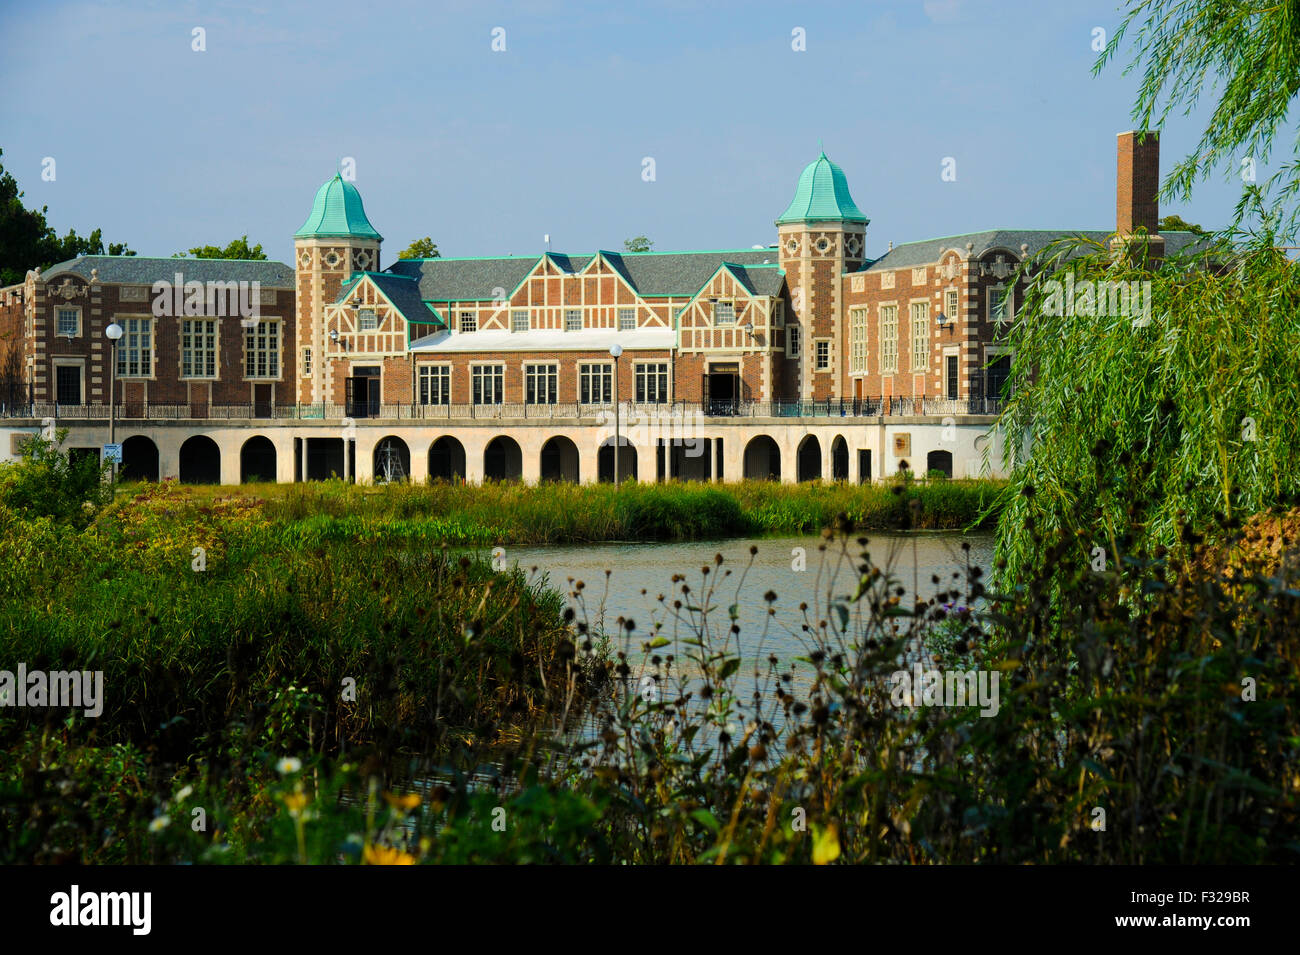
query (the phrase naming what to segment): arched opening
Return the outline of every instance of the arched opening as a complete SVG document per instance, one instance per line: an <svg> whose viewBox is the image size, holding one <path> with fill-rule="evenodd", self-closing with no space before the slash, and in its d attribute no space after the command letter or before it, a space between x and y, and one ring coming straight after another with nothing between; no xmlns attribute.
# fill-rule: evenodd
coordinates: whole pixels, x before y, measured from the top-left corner
<svg viewBox="0 0 1300 955"><path fill-rule="evenodd" d="M766 435L761 435L752 439L745 448L743 466L743 477L747 480L766 480L779 481L781 477L780 449L774 439Z"/></svg>
<svg viewBox="0 0 1300 955"><path fill-rule="evenodd" d="M196 435L186 440L181 446L179 453L179 479L181 483L192 484L219 484L221 479L220 450L213 439L204 435Z"/></svg>
<svg viewBox="0 0 1300 955"><path fill-rule="evenodd" d="M816 480L822 478L822 463L820 443L815 436L808 435L800 445L797 455L797 481L802 482Z"/></svg>
<svg viewBox="0 0 1300 955"><path fill-rule="evenodd" d="M389 483L409 480L410 471L410 451L404 440L395 436L386 436L376 444L373 454L373 482L378 483Z"/></svg>
<svg viewBox="0 0 1300 955"><path fill-rule="evenodd" d="M842 436L838 436L833 439L831 452L832 458L832 481L847 481L849 477L849 450L845 440Z"/></svg>
<svg viewBox="0 0 1300 955"><path fill-rule="evenodd" d="M932 472L937 471L942 472L944 477L949 478L953 477L953 460L951 452L944 450L930 451L927 455L927 477Z"/></svg>
<svg viewBox="0 0 1300 955"><path fill-rule="evenodd" d="M620 481L637 480L637 450L626 437L620 437L619 442L618 465ZM602 443L598 453L598 478L600 482L610 483L614 482L615 448L612 436Z"/></svg>
<svg viewBox="0 0 1300 955"><path fill-rule="evenodd" d="M560 481L574 483L579 482L579 455L577 447L571 439L560 434L548 440L541 449L540 476L542 481Z"/></svg>
<svg viewBox="0 0 1300 955"><path fill-rule="evenodd" d="M122 462L119 469L120 478L125 481L148 481L157 482L159 478L159 450L151 438L136 435L122 441Z"/></svg>
<svg viewBox="0 0 1300 955"><path fill-rule="evenodd" d="M497 436L487 446L484 453L484 476L486 480L504 481L509 480L520 480L522 476L522 454L519 444L508 436Z"/></svg>
<svg viewBox="0 0 1300 955"><path fill-rule="evenodd" d="M464 447L460 441L450 436L443 436L433 443L429 450L428 461L429 479L453 482L463 481L466 473L466 455Z"/></svg>
<svg viewBox="0 0 1300 955"><path fill-rule="evenodd" d="M268 437L258 435L247 440L242 447L240 453L240 483L261 482L275 482L277 477L277 459L275 446Z"/></svg>

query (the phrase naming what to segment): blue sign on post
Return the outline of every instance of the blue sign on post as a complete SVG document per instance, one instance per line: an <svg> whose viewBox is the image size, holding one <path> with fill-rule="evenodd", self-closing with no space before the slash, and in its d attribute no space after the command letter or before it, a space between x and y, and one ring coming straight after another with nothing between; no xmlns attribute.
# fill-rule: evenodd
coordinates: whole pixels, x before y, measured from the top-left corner
<svg viewBox="0 0 1300 955"><path fill-rule="evenodd" d="M103 462L113 464L121 464L122 460L122 446L119 442L118 444L105 444L103 447Z"/></svg>

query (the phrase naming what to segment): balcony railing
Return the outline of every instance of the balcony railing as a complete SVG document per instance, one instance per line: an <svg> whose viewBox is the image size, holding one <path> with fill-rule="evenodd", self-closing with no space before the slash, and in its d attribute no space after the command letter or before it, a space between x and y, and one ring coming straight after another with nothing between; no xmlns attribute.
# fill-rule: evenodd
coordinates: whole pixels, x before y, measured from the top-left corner
<svg viewBox="0 0 1300 955"><path fill-rule="evenodd" d="M586 421L593 423L612 420L614 405L568 403L546 404L503 403L499 404L338 404L330 403L275 405L260 403L195 405L181 404L147 404L132 402L116 406L117 420L254 422L272 420L341 420L349 418L358 423L368 419L396 421L479 420L508 419ZM877 397L856 399L780 402L728 401L653 403L624 402L621 407L621 419L696 415L724 419L749 418L872 418L913 416L936 417L968 415L992 416L1001 413L1003 401L983 398L964 399ZM54 403L0 404L0 418L51 419L57 422L108 421L109 411L107 404L61 405Z"/></svg>

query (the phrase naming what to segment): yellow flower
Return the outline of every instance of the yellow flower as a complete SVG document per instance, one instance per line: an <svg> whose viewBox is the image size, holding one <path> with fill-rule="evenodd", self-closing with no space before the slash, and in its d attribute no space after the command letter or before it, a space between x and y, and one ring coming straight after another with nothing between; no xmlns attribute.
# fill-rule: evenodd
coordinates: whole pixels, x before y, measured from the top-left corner
<svg viewBox="0 0 1300 955"><path fill-rule="evenodd" d="M383 795L386 802L395 810L410 811L416 808L420 803L420 796L414 793L401 796L386 792Z"/></svg>
<svg viewBox="0 0 1300 955"><path fill-rule="evenodd" d="M414 856L392 847L385 846L367 845L364 850L364 860L366 864L375 865L412 865L416 862Z"/></svg>
<svg viewBox="0 0 1300 955"><path fill-rule="evenodd" d="M284 801L291 813L296 813L305 808L309 801L308 796L304 793L296 792L283 796Z"/></svg>

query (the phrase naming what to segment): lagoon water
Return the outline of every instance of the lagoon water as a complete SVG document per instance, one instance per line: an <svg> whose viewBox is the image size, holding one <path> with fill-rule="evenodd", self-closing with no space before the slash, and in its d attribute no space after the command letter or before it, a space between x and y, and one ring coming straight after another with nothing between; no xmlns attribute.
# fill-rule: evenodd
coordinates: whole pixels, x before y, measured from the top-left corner
<svg viewBox="0 0 1300 955"><path fill-rule="evenodd" d="M691 614L671 609L672 601L684 598L672 575L684 573L695 606L707 607L707 626L719 646L730 628L729 607L735 605L740 653L748 663L774 652L783 662L814 648L805 624L814 626L827 615L828 599L852 594L860 576L856 568L865 549L871 561L905 590L904 606L915 593L927 600L943 589L967 593L967 567L980 566L987 576L992 564L993 536L990 532L946 532L868 533L865 548L852 539L826 542L819 536L778 537L697 542L649 543L635 542L505 549L506 563L517 564L525 573L565 593L579 620L586 620L593 630L615 633L619 617L635 620L634 650L645 640L653 623L661 622L663 636L691 636ZM763 597L770 591L777 595L772 616ZM724 557L719 578L714 558L719 553ZM710 598L702 605L699 597L713 587Z"/></svg>

